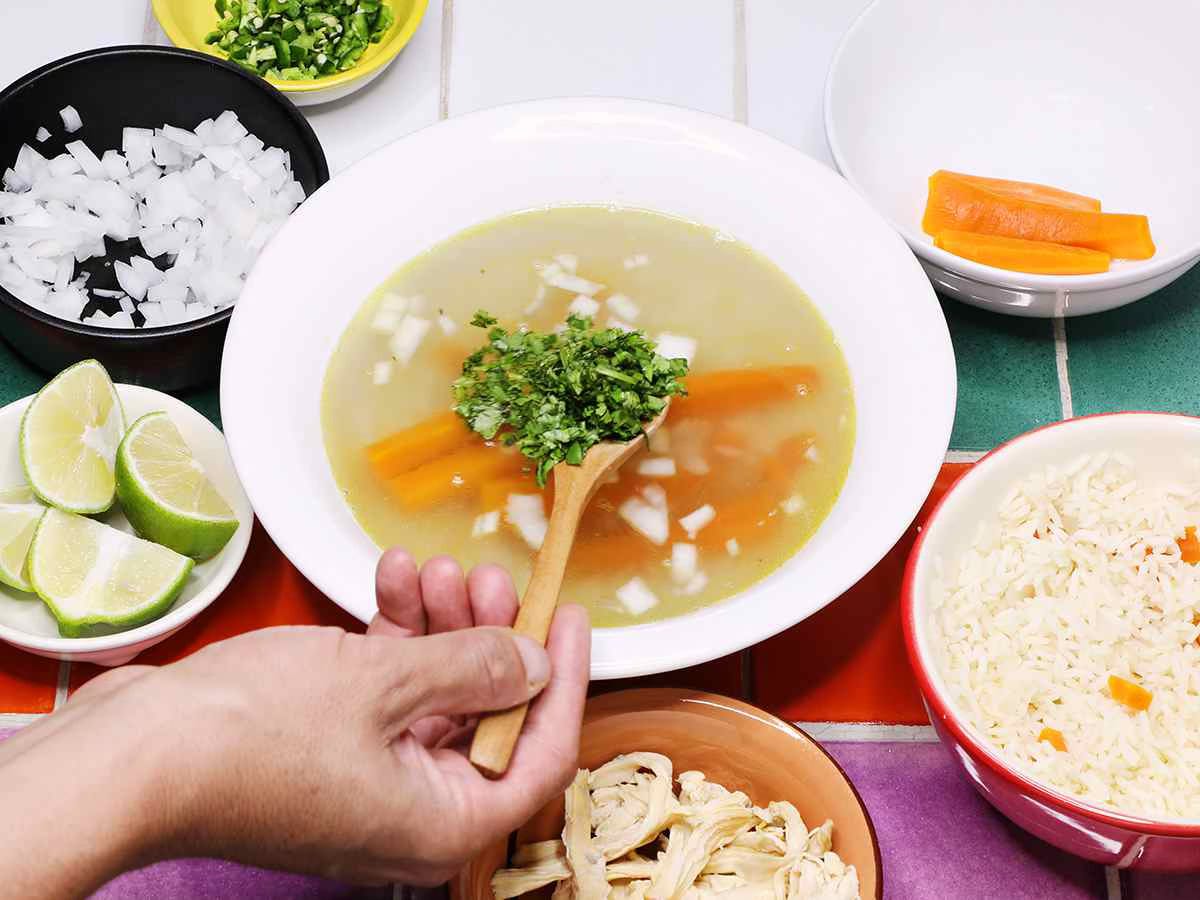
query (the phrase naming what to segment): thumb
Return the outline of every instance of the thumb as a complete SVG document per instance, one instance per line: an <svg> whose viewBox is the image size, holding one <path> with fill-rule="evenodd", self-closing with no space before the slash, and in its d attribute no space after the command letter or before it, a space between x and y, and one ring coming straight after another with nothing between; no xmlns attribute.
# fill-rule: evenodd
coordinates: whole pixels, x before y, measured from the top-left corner
<svg viewBox="0 0 1200 900"><path fill-rule="evenodd" d="M390 719L403 719L405 726L430 715L468 715L506 709L528 701L539 693L550 679L550 661L545 649L540 644L507 628L485 627L468 629L405 640L401 646L389 640L399 665L397 690L389 692L396 702Z"/></svg>

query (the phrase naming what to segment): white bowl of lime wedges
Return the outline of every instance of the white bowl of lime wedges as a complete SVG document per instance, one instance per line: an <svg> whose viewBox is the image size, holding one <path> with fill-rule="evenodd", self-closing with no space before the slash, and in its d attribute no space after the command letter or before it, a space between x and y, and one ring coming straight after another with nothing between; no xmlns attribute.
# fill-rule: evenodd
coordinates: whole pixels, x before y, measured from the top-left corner
<svg viewBox="0 0 1200 900"><path fill-rule="evenodd" d="M42 656L109 666L122 664L175 633L205 609L225 588L244 559L254 514L232 466L222 434L206 418L171 396L144 387L110 383L98 363L85 362L65 371L40 393L0 408L0 640Z"/></svg>

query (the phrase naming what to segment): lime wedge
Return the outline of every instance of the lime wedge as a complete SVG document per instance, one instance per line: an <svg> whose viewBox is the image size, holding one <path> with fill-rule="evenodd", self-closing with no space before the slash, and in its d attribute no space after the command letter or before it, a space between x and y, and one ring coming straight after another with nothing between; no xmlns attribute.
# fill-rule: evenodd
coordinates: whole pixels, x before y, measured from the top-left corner
<svg viewBox="0 0 1200 900"><path fill-rule="evenodd" d="M19 437L21 461L29 484L38 498L51 505L67 511L87 514L101 512L111 507L115 494L114 457L124 429L123 413L117 394L105 369L96 360L85 360L63 371L38 393L24 414Z"/></svg>
<svg viewBox="0 0 1200 900"><path fill-rule="evenodd" d="M120 627L138 626L163 614L179 594L195 562L188 557L85 517L49 508L36 529L28 559L29 581L58 621L60 635L77 638L91 626L102 624Z"/></svg>
<svg viewBox="0 0 1200 900"><path fill-rule="evenodd" d="M5 488L0 488L0 504L26 504L39 502L31 489L26 485L21 485Z"/></svg>
<svg viewBox="0 0 1200 900"><path fill-rule="evenodd" d="M163 412L152 412L138 419L121 442L116 459L116 488L126 517L141 536L200 561L210 558L220 551L238 528L239 522L233 511L213 486L168 415Z"/></svg>
<svg viewBox="0 0 1200 900"><path fill-rule="evenodd" d="M6 491L0 491L0 582L20 591L32 592L33 588L28 579L27 564L28 552L38 525L47 508L32 500L31 493L29 502L5 502Z"/></svg>

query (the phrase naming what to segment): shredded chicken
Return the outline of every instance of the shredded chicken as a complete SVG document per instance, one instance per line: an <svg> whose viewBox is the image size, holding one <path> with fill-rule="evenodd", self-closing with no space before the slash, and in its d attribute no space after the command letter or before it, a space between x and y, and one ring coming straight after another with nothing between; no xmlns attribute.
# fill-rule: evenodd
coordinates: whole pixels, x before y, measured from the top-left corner
<svg viewBox="0 0 1200 900"><path fill-rule="evenodd" d="M520 846L513 855L512 868L498 870L491 881L496 899L506 900L554 883L554 900L777 900L860 900L857 872L833 851L833 822L827 821L810 831L793 805L780 801L758 809L742 792L732 792L697 772L680 773L676 793L671 760L659 754L643 752L619 756L592 772L580 770L567 792L565 823L561 841L546 841Z"/></svg>

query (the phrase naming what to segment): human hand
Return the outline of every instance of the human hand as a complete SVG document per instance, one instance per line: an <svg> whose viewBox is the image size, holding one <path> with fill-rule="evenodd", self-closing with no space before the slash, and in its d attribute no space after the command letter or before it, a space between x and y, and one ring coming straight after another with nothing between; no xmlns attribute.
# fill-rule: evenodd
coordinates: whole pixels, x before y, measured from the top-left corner
<svg viewBox="0 0 1200 900"><path fill-rule="evenodd" d="M63 710L0 749L0 783L8 783L5 762L11 757L26 775L50 781L73 766L79 775L79 747L104 748L83 769L128 797L105 810L119 839L119 868L171 856L206 855L367 883L435 884L448 878L489 840L514 829L564 788L574 771L589 668L589 631L585 612L575 606L560 609L545 649L506 630L516 614L517 598L507 573L495 566L480 566L467 577L448 557L432 559L419 571L408 554L393 550L383 556L376 576L380 613L364 636L332 628L272 628L216 643L163 669L131 665L99 676L77 692ZM462 752L476 714L512 706L537 696L506 776L490 782L473 769Z"/></svg>

